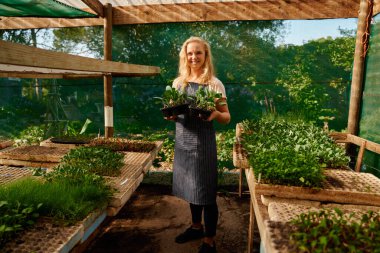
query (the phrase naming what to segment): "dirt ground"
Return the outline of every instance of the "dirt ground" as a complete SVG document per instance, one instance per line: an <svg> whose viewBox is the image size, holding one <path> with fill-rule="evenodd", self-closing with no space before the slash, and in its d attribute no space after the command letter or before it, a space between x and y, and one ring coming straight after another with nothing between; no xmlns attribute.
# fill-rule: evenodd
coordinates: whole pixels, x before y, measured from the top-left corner
<svg viewBox="0 0 380 253"><path fill-rule="evenodd" d="M86 253L116 253L121 252L126 253L197 253L202 240L190 242L183 244L175 244L174 239L177 235L185 230L191 224L191 217L188 203L171 195L171 185L154 185L147 183L142 183L117 216L110 218L101 228L99 233L92 241L87 248ZM245 193L241 199L236 192L232 193L222 189L217 198L219 210L219 219L216 240L218 253L242 253L247 252L247 244L249 217L249 194ZM255 243L256 247L254 252L259 252L259 235L255 235Z"/></svg>

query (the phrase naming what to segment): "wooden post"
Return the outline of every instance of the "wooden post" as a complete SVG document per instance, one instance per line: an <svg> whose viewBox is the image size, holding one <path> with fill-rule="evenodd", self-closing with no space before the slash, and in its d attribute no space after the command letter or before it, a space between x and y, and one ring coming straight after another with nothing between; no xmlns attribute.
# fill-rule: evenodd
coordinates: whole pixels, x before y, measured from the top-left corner
<svg viewBox="0 0 380 253"><path fill-rule="evenodd" d="M243 173L243 168L239 168L240 173L239 174L239 196L241 199L242 195L242 189L243 179L243 175L244 171Z"/></svg>
<svg viewBox="0 0 380 253"><path fill-rule="evenodd" d="M365 140L363 140L361 146L360 144L360 148L356 163L355 170L356 172L360 172L363 159L364 154L366 147L367 141Z"/></svg>
<svg viewBox="0 0 380 253"><path fill-rule="evenodd" d="M112 88L112 75L104 75L104 105L105 135L105 139L113 136L114 129L113 124L113 111ZM104 60L112 61L112 5L108 3L104 8L105 17L104 22Z"/></svg>
<svg viewBox="0 0 380 253"><path fill-rule="evenodd" d="M369 36L369 32L370 22L372 18L373 0L360 0L360 4L358 22L356 41L353 70L351 87L349 112L348 123L348 133L356 135L358 134L359 125L360 103L361 105L363 86L363 78L366 49L368 45ZM363 38L367 38L368 39L363 41ZM369 21L366 19L369 15Z"/></svg>
<svg viewBox="0 0 380 253"><path fill-rule="evenodd" d="M254 198L255 197L251 196L250 201L250 218L249 222L248 237L248 247L247 251L248 253L252 253L253 251L254 230L255 218L254 208L253 204Z"/></svg>

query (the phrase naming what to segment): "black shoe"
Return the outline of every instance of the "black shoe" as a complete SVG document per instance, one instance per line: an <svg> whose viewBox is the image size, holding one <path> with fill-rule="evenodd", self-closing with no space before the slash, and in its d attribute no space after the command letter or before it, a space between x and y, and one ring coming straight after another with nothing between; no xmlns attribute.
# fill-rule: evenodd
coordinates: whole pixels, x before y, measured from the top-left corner
<svg viewBox="0 0 380 253"><path fill-rule="evenodd" d="M211 246L207 243L203 242L200 248L199 249L198 253L214 253L218 252L216 250L215 242L214 241L213 246Z"/></svg>
<svg viewBox="0 0 380 253"><path fill-rule="evenodd" d="M187 230L176 237L175 240L176 243L183 243L194 240L199 239L204 237L203 228L203 227L199 229L196 229L191 226L191 227L187 229Z"/></svg>

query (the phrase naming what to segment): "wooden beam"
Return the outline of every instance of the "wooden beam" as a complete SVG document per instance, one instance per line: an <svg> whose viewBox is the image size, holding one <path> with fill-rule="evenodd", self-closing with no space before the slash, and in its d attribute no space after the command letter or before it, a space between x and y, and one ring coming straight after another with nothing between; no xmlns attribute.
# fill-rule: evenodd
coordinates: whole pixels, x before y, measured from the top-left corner
<svg viewBox="0 0 380 253"><path fill-rule="evenodd" d="M179 22L214 21L241 20L281 20L304 19L354 18L357 18L359 7L358 0L270 0L266 1L242 1L220 2L180 3L125 6L117 6L113 7L113 25L134 24L158 23ZM10 18L0 17L0 29L23 29L38 28L61 27L94 26L99 26L103 24L103 20L99 18L66 19L34 18Z"/></svg>
<svg viewBox="0 0 380 253"><path fill-rule="evenodd" d="M10 77L25 78L46 78L50 79L69 78L67 79L74 78L99 78L104 75L100 72L76 71L70 70L54 69L40 68L21 66L5 64L0 64L0 77L6 78Z"/></svg>
<svg viewBox="0 0 380 253"><path fill-rule="evenodd" d="M361 146L364 142L365 140L366 144L365 148L370 151L375 153L380 154L380 144L370 141L354 135L350 134L348 134L347 137L347 141L354 144L358 146Z"/></svg>
<svg viewBox="0 0 380 253"><path fill-rule="evenodd" d="M102 3L98 0L80 0L84 3L92 10L98 15L101 17L104 17L104 13L103 9L104 7Z"/></svg>
<svg viewBox="0 0 380 253"><path fill-rule="evenodd" d="M358 134L359 126L360 104L361 104L363 89L363 84L364 66L366 54L366 49L368 45L369 39L369 30L370 24L372 17L372 5L368 3L374 0L360 0L360 7L356 40L352 78L351 86L350 101L348 123L347 131L351 134L356 135Z"/></svg>
<svg viewBox="0 0 380 253"><path fill-rule="evenodd" d="M3 78L27 78L36 79L34 78L43 79L73 79L94 78L101 78L104 76L101 74L57 74L59 73L53 74L33 73L26 73L12 72L14 73L6 72L0 72L0 77Z"/></svg>
<svg viewBox="0 0 380 253"><path fill-rule="evenodd" d="M113 74L114 73L121 74L127 76L131 75L134 76L157 75L160 71L159 67L123 63L101 60L85 57L72 55L64 53L51 51L4 41L0 41L0 63L24 66L71 70L88 71L107 73Z"/></svg>
<svg viewBox="0 0 380 253"><path fill-rule="evenodd" d="M373 16L374 16L380 13L380 0L374 0L373 12Z"/></svg>

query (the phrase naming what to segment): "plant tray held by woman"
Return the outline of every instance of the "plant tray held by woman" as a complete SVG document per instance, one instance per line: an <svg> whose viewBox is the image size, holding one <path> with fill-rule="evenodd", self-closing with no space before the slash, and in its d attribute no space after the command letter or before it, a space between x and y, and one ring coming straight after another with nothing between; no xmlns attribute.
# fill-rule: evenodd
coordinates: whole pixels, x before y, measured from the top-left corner
<svg viewBox="0 0 380 253"><path fill-rule="evenodd" d="M162 113L163 113L164 117L169 117L187 113L188 111L189 104L187 101L187 94L182 92L181 91L171 87L172 86L167 86L165 92L164 92L162 97L155 97L155 98L160 100L163 105L161 109Z"/></svg>
<svg viewBox="0 0 380 253"><path fill-rule="evenodd" d="M198 117L206 121L211 114L211 113L216 110L216 103L221 106L226 104L227 103L222 100L221 101L222 96L221 94L203 87L202 87L196 91L195 96L189 97L192 101L189 107L190 115L190 116L194 117Z"/></svg>

